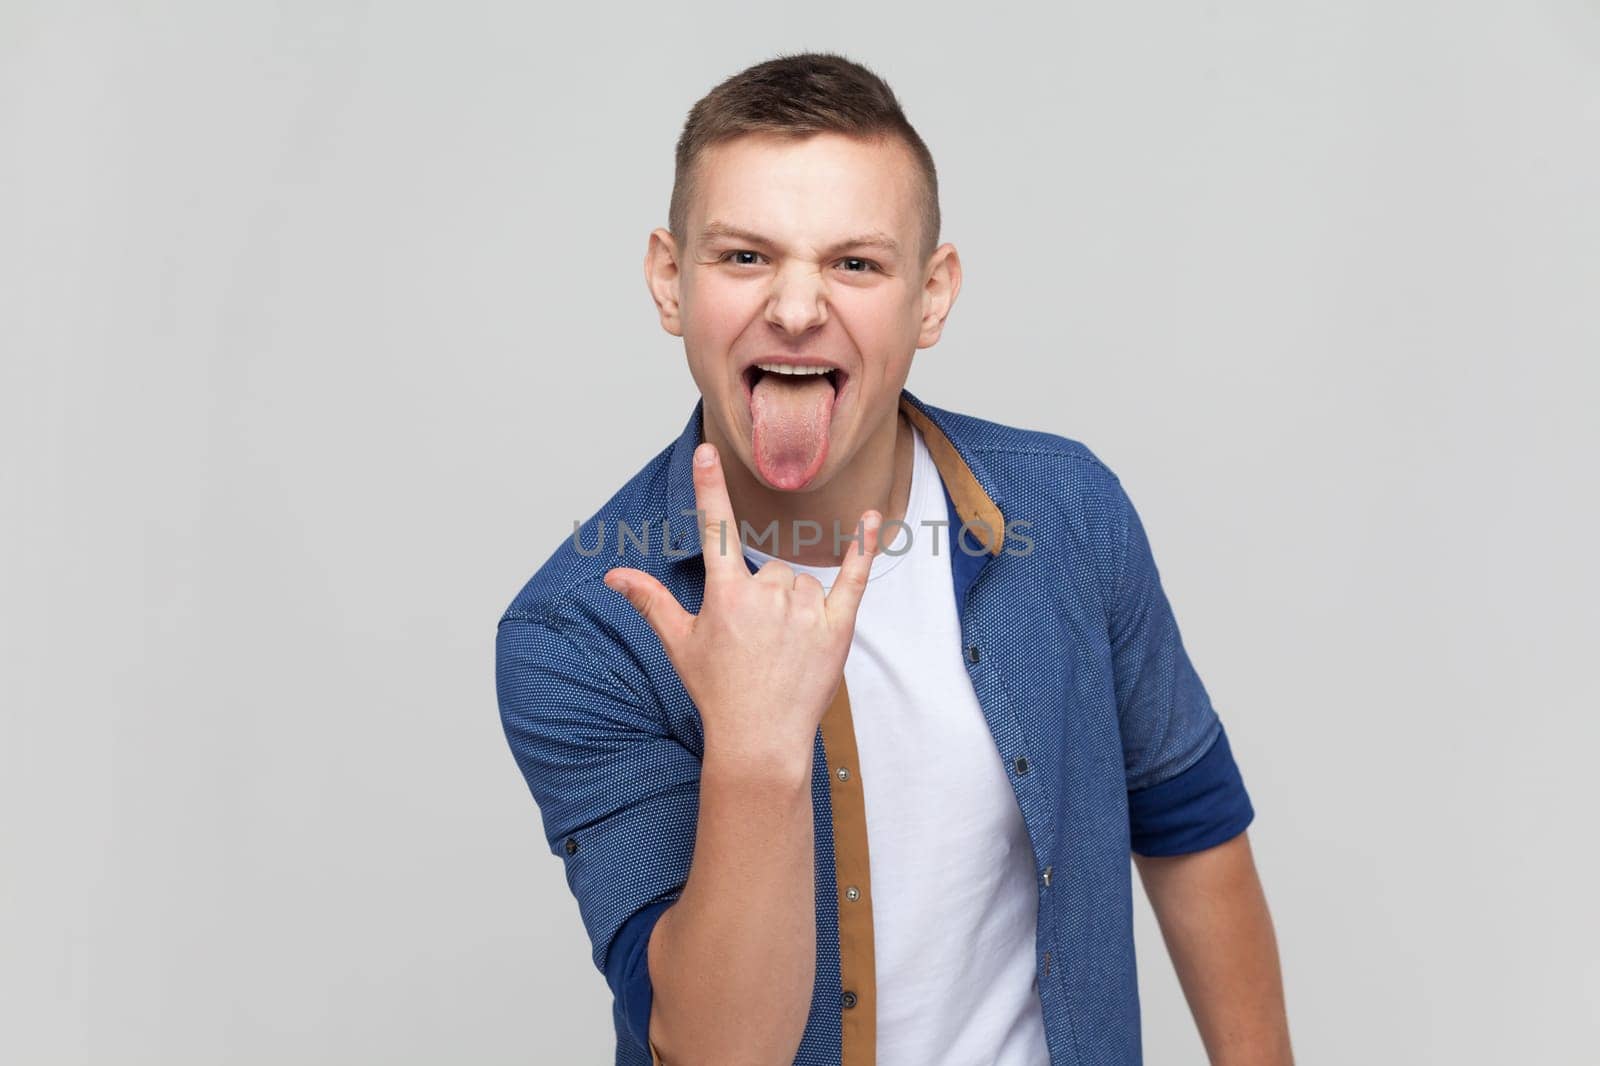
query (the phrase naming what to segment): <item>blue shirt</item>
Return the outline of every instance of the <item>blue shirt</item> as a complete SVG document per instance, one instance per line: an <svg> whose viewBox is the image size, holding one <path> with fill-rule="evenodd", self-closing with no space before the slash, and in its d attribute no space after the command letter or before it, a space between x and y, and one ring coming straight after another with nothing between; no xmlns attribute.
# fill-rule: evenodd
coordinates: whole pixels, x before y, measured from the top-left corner
<svg viewBox="0 0 1600 1066"><path fill-rule="evenodd" d="M1119 479L1082 442L939 409L903 390L899 408L921 430L940 471L953 535L949 555L967 673L1003 761L1034 851L1038 904L1035 961L1051 1066L1141 1063L1141 1036L1133 938L1131 852L1153 856L1195 852L1244 832L1255 815L1219 718L1183 646L1142 523ZM705 588L690 457L701 438L702 400L680 434L563 543L517 594L500 620L495 648L498 697L504 732L541 814L547 844L559 858L613 999L617 1066L649 1066L659 1060L647 1040L651 997L646 948L653 923L681 894L693 856L703 735L698 713L651 628L601 577L614 566L632 566L655 575L689 612L698 612ZM868 841L847 686L842 683L818 730L813 753L817 965L810 1014L794 1061L799 1066L871 1066L876 1051Z"/></svg>

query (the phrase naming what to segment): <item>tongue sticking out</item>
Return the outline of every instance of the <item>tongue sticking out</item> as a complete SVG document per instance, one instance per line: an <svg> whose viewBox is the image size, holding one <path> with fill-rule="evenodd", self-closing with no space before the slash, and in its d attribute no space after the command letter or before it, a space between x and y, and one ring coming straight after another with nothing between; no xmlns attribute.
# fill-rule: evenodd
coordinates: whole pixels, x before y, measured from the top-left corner
<svg viewBox="0 0 1600 1066"><path fill-rule="evenodd" d="M759 474L771 484L782 489L799 489L815 476L826 457L835 389L826 375L789 375L767 372L761 375L753 387L750 406L754 429L753 448Z"/></svg>

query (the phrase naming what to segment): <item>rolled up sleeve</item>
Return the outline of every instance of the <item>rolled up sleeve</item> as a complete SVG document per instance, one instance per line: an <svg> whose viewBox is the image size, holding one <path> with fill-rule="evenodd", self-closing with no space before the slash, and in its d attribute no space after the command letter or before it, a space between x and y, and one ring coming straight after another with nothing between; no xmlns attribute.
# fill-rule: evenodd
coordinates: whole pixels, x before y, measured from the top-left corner
<svg viewBox="0 0 1600 1066"><path fill-rule="evenodd" d="M1116 491L1122 547L1110 612L1110 634L1114 678L1125 765L1132 851L1148 856L1173 855L1202 850L1232 838L1249 826L1255 814L1222 724L1183 645L1174 614L1163 589L1144 526L1120 481Z"/></svg>
<svg viewBox="0 0 1600 1066"><path fill-rule="evenodd" d="M690 868L698 813L700 760L666 731L658 711L643 702L580 636L554 619L506 615L499 624L496 642L496 681L502 724L513 754L538 807L550 850L564 862L566 879L591 942L593 962L604 975L627 1026L641 1047L646 1047L652 998L646 947L655 921L680 896Z"/></svg>

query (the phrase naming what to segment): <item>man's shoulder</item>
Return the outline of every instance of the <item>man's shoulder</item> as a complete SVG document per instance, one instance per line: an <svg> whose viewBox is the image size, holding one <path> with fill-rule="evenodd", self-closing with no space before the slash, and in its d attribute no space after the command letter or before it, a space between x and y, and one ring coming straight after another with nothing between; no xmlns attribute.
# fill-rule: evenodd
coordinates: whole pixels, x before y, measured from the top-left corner
<svg viewBox="0 0 1600 1066"><path fill-rule="evenodd" d="M654 572L664 555L664 534L693 519L667 515L669 467L676 442L670 443L647 462L586 519L575 522L513 598L501 616L558 625L562 618L585 613L585 602L592 609L619 597L602 583L606 571L618 566L629 566Z"/></svg>
<svg viewBox="0 0 1600 1066"><path fill-rule="evenodd" d="M1018 555L1029 557L1032 564L1087 565L1096 576L1096 585L1106 597L1115 586L1127 524L1126 495L1117 474L1083 441L1064 434L995 421L963 413L927 407L928 413L970 465L970 470L1005 522L1008 538L1014 530L1020 533ZM1076 582L1051 582L1061 595L1076 595L1082 590Z"/></svg>
<svg viewBox="0 0 1600 1066"><path fill-rule="evenodd" d="M975 473L992 477L1002 489L1022 481L1055 491L1065 491L1077 485L1106 492L1119 481L1116 474L1105 461L1082 440L1061 434L992 420L923 403L923 407L962 453L975 463Z"/></svg>

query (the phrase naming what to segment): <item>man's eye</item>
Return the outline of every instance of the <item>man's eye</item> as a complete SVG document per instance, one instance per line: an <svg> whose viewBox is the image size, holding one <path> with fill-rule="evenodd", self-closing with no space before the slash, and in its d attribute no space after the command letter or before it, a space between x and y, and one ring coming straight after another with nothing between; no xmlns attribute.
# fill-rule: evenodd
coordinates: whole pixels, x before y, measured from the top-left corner
<svg viewBox="0 0 1600 1066"><path fill-rule="evenodd" d="M869 272L877 269L876 265L869 260L855 257L847 257L839 262L847 264L861 264L861 269L847 268L847 272Z"/></svg>
<svg viewBox="0 0 1600 1066"><path fill-rule="evenodd" d="M725 261L732 257L743 256L751 256L759 258L761 254L748 250L734 250L723 255L721 259Z"/></svg>

